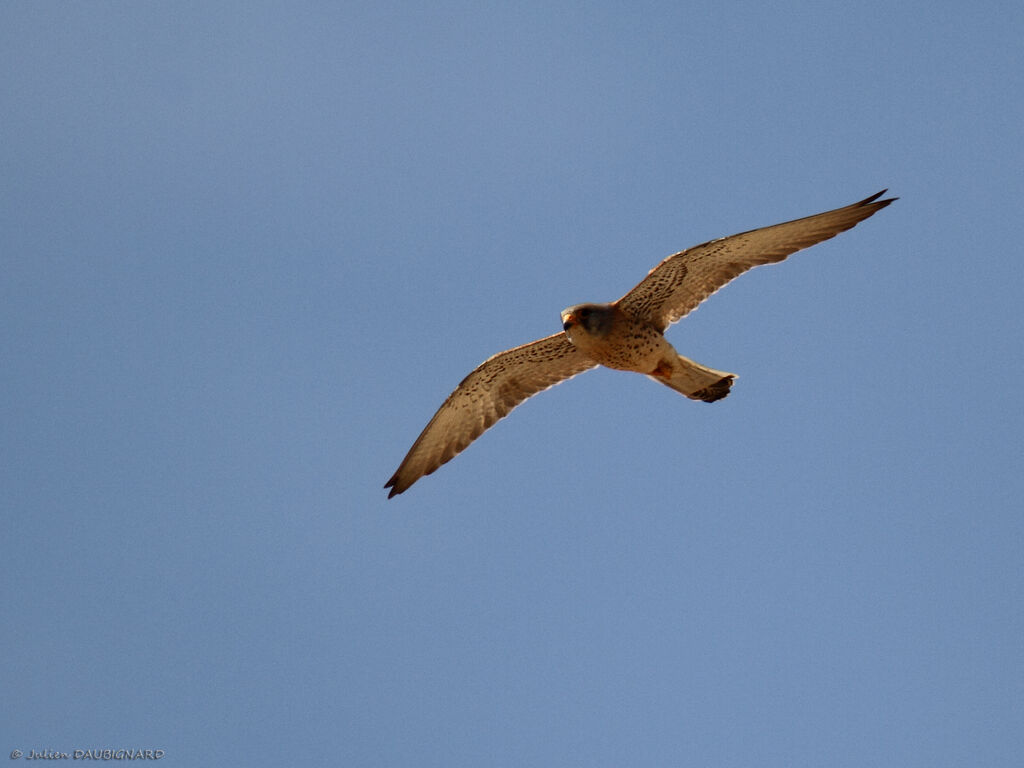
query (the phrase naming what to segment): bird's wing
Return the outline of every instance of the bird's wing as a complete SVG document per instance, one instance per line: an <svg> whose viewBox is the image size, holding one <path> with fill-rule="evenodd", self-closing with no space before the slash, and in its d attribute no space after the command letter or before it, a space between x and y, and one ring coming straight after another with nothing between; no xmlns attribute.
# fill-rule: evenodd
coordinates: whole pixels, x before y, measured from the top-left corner
<svg viewBox="0 0 1024 768"><path fill-rule="evenodd" d="M564 380L596 366L596 362L579 352L562 332L497 354L480 365L463 380L442 405L415 442L397 470L384 487L390 489L389 498L403 492L422 476L429 474L458 454L487 429L527 398Z"/></svg>
<svg viewBox="0 0 1024 768"><path fill-rule="evenodd" d="M842 208L710 241L669 256L653 269L643 280L616 303L621 309L635 317L646 320L662 331L697 307L701 302L740 274L756 266L781 261L794 252L816 244L849 229L891 203L897 198L878 200L886 189L864 200Z"/></svg>

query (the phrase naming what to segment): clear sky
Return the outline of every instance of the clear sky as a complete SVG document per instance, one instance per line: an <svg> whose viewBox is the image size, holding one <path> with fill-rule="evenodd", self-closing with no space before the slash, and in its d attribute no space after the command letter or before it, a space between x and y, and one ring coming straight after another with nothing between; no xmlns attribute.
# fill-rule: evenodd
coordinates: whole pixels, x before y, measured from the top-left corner
<svg viewBox="0 0 1024 768"><path fill-rule="evenodd" d="M1018 2L705 3L375 2L357 3L6 3L0 28L0 536L0 750L165 749L168 765L510 766L1015 766L1024 763L1024 468L1022 443L1024 172L1024 7ZM441 470L389 502L382 486L447 393L491 353L555 332L564 306L617 299L665 255L706 240L851 203L886 187L901 200L842 236L740 278L667 333L682 354L740 376L729 398L709 406L635 376L598 369L530 400Z"/></svg>

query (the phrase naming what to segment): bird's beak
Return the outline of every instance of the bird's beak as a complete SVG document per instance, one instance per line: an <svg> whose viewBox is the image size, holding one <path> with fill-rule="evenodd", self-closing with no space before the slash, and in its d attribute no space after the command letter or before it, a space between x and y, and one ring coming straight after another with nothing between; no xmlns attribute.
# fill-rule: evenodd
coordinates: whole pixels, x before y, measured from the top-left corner
<svg viewBox="0 0 1024 768"><path fill-rule="evenodd" d="M563 323L563 330L568 331L576 322L576 317L575 313L569 312L564 312L561 316Z"/></svg>

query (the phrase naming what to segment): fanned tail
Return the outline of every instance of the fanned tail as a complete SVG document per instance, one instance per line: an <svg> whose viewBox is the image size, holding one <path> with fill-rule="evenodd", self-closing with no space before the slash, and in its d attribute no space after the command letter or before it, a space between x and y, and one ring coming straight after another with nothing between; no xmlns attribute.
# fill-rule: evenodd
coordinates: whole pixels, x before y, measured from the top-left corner
<svg viewBox="0 0 1024 768"><path fill-rule="evenodd" d="M722 399L728 395L736 375L708 368L678 354L676 359L663 361L649 378L665 385L692 399L710 403Z"/></svg>

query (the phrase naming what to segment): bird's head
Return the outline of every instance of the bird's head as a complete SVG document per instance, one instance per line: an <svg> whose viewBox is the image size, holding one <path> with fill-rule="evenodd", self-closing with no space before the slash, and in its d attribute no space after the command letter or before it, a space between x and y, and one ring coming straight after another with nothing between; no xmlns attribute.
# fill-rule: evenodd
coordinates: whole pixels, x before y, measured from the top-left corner
<svg viewBox="0 0 1024 768"><path fill-rule="evenodd" d="M591 336L604 336L611 328L614 312L613 306L605 304L578 304L563 310L561 316L564 330L571 340L574 334L581 332Z"/></svg>

